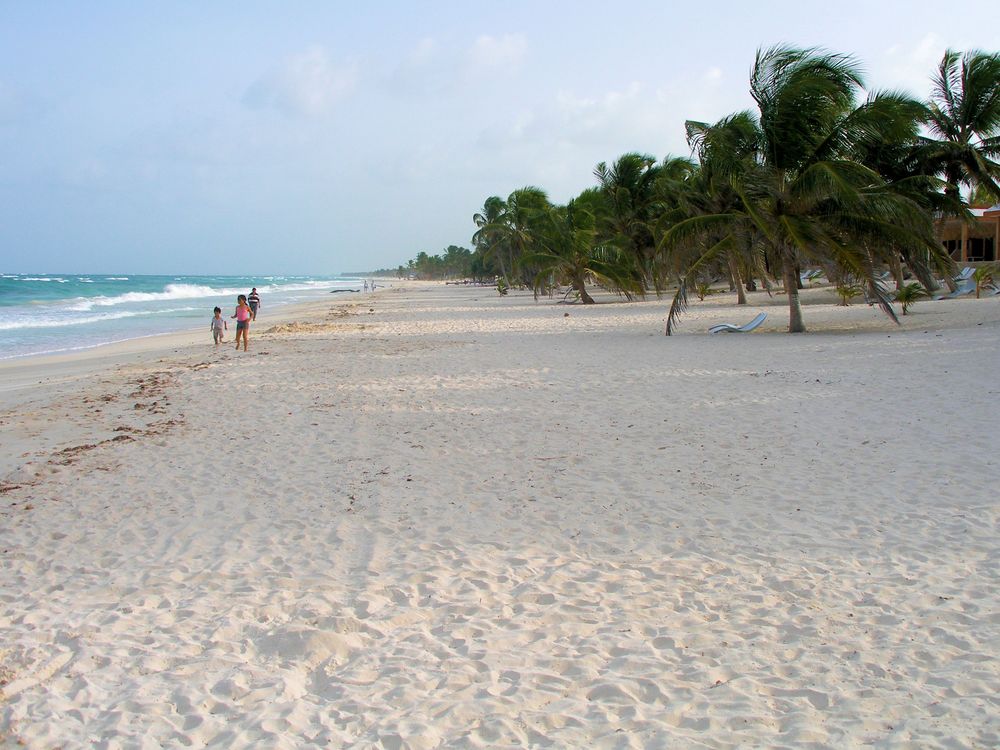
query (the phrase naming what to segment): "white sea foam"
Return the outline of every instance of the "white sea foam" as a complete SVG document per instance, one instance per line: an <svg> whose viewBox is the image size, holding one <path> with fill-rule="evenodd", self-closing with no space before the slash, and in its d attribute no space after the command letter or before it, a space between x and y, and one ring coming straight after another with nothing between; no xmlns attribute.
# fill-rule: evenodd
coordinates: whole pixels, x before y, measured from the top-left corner
<svg viewBox="0 0 1000 750"><path fill-rule="evenodd" d="M243 289L214 288L209 286L184 284L169 284L160 292L128 292L114 296L101 296L89 298L78 298L67 308L76 311L86 311L98 307L105 307L131 303L151 302L178 299L191 299L232 295L244 293Z"/></svg>
<svg viewBox="0 0 1000 750"><path fill-rule="evenodd" d="M106 282L107 281L125 281L129 280L129 277L105 277Z"/></svg>
<svg viewBox="0 0 1000 750"><path fill-rule="evenodd" d="M88 311L96 307L103 307L134 303L153 302L166 300L206 298L224 296L232 296L248 293L246 288L217 288L203 285L181 284L167 284L162 292L129 292L114 296L103 296L80 298L71 301L67 309L78 311ZM265 294L315 290L335 285L329 281L314 281L297 284L288 284L277 286L270 285L258 287L260 293Z"/></svg>
<svg viewBox="0 0 1000 750"><path fill-rule="evenodd" d="M160 315L178 312L186 312L197 310L197 307L189 306L185 307L151 310L109 312L86 316L70 316L55 314L34 315L29 319L18 316L7 320L0 313L0 331L41 328L53 328L74 325L82 325L142 316Z"/></svg>

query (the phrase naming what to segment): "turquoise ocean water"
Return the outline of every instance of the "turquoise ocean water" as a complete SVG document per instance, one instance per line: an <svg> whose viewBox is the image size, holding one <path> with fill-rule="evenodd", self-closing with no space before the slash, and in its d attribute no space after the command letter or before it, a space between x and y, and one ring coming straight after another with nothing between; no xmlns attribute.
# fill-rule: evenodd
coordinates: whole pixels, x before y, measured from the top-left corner
<svg viewBox="0 0 1000 750"><path fill-rule="evenodd" d="M136 338L203 327L206 342L211 342L209 324L214 306L222 307L226 318L234 312L237 294L247 294L255 285L262 298L257 324L266 323L269 312L284 305L329 297L331 291L362 288L362 280L347 277L295 276L169 276L96 274L86 275L0 274L0 359L69 352Z"/></svg>

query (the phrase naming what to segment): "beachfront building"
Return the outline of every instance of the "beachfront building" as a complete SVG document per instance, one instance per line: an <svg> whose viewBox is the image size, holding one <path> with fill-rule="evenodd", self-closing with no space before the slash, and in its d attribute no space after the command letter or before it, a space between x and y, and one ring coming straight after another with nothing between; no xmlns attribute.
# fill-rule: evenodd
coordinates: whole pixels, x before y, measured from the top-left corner
<svg viewBox="0 0 1000 750"><path fill-rule="evenodd" d="M997 260L997 253L1000 246L1000 204L989 208L983 207L970 209L975 218L974 224L956 218L946 219L941 234L942 242L952 258L959 263L993 262Z"/></svg>

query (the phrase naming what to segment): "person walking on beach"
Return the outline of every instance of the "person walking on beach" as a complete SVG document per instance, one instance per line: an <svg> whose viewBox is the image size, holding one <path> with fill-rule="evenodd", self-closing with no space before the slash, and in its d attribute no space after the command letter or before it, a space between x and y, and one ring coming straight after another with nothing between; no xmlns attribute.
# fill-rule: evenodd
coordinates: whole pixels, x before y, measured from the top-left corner
<svg viewBox="0 0 1000 750"><path fill-rule="evenodd" d="M239 350L241 334L242 335L244 351L247 351L248 343L248 332L252 316L252 312L250 307L247 303L247 297L242 294L238 296L238 303L232 318L236 318L237 322L236 337L236 350Z"/></svg>
<svg viewBox="0 0 1000 750"><path fill-rule="evenodd" d="M367 278L364 282L363 286L363 290L366 294L369 290L369 286Z"/></svg>
<svg viewBox="0 0 1000 750"><path fill-rule="evenodd" d="M211 322L211 329L213 333L214 342L217 347L219 343L224 342L224 333L228 328L228 324L221 316L222 311L220 307L214 307L214 316Z"/></svg>
<svg viewBox="0 0 1000 750"><path fill-rule="evenodd" d="M258 308L260 307L260 299L256 287L253 287L247 300L251 310L251 320L255 321Z"/></svg>

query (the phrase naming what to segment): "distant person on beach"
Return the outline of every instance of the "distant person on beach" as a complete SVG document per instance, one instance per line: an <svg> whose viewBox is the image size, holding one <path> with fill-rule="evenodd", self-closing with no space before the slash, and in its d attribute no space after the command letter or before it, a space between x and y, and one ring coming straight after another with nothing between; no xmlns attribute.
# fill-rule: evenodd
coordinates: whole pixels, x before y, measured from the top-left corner
<svg viewBox="0 0 1000 750"><path fill-rule="evenodd" d="M371 285L371 290L373 293L376 289L376 285L374 280L372 280Z"/></svg>
<svg viewBox="0 0 1000 750"><path fill-rule="evenodd" d="M252 316L252 311L250 307L247 303L247 297L242 294L238 296L238 303L234 314L231 318L236 318L237 322L236 337L236 350L239 350L241 334L242 335L244 351L247 351L248 343L248 332Z"/></svg>
<svg viewBox="0 0 1000 750"><path fill-rule="evenodd" d="M369 291L369 285L367 279L364 282L363 289L364 293Z"/></svg>
<svg viewBox="0 0 1000 750"><path fill-rule="evenodd" d="M260 298L256 288L253 288L247 300L251 310L251 320L255 321L258 308L260 307Z"/></svg>
<svg viewBox="0 0 1000 750"><path fill-rule="evenodd" d="M228 328L227 321L222 318L221 315L222 311L220 307L214 307L214 316L211 322L211 328L214 340L216 346L220 343L224 341L224 333Z"/></svg>

